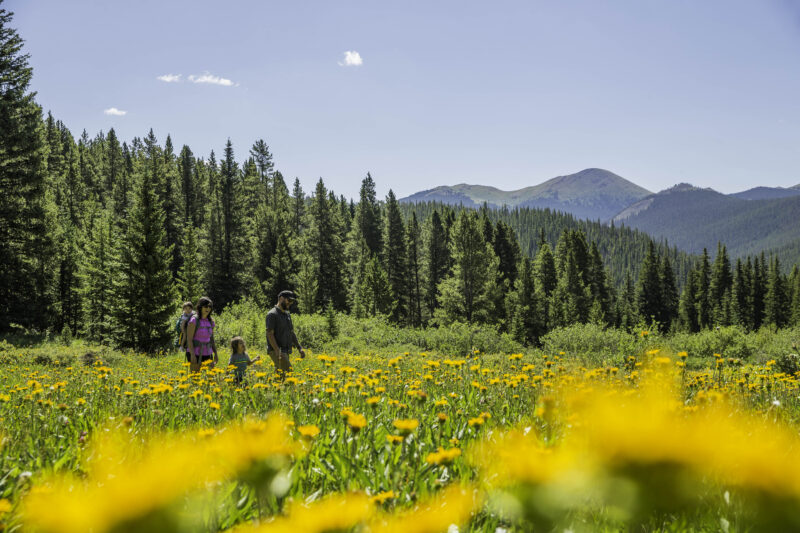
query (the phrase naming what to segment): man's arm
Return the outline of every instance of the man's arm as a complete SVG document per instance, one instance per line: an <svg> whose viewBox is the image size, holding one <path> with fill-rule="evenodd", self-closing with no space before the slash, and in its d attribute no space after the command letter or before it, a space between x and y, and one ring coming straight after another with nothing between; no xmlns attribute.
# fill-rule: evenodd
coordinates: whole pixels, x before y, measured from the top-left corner
<svg viewBox="0 0 800 533"><path fill-rule="evenodd" d="M275 333L273 329L267 329L267 339L269 344L272 348L275 355L273 358L275 360L277 356L279 356L281 352L276 340Z"/></svg>

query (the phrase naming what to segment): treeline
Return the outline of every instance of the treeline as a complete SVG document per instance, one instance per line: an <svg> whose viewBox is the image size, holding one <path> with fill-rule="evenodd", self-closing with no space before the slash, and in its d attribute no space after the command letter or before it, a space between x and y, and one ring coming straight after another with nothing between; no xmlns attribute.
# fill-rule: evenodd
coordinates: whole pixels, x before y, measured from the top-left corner
<svg viewBox="0 0 800 533"><path fill-rule="evenodd" d="M502 221L512 228L517 235L522 253L530 257L535 256L542 242L549 242L552 248L565 230L582 231L588 240L595 243L605 264L609 267L614 284L618 288L623 287L627 270L636 278L652 238L643 232L625 227L615 227L613 223L609 225L596 221L576 219L573 215L549 209L523 208L513 208L488 209L485 205L478 210L493 222ZM665 241L656 242L656 249L659 254L668 256L679 282L679 288L683 288L683 282L697 259ZM442 212L455 207L437 202L425 202L423 203L403 203L402 209L407 219L413 211L421 221L428 218L434 210Z"/></svg>
<svg viewBox="0 0 800 533"><path fill-rule="evenodd" d="M729 277L719 252L712 269L707 253L694 269L685 255L648 239L639 268L614 260L625 251L608 246L605 252L581 228L562 227L556 239L552 223L534 209L510 212L430 206L401 207L392 191L379 202L372 176L363 178L357 204L333 193L320 179L308 197L296 178L289 189L265 141L257 140L240 163L229 140L220 156L197 157L187 145L177 150L169 135L161 146L151 129L147 136L122 143L114 131L74 138L66 126L49 114L45 119L28 88L32 73L17 34L7 26L11 16L0 10L0 190L3 196L0 222L0 329L64 330L97 341L149 352L169 344L169 321L183 301L209 295L218 309L246 297L265 307L273 303L279 290L290 288L300 293L300 313L334 310L360 317L383 315L396 324L418 327L458 322L492 324L529 344L558 326L587 322L630 328L657 320L663 328L698 329L731 322L753 329L765 324L783 325L800 320L800 278L796 267L787 278L774 260L769 266L763 257L741 264ZM675 262L691 271L681 297Z"/></svg>

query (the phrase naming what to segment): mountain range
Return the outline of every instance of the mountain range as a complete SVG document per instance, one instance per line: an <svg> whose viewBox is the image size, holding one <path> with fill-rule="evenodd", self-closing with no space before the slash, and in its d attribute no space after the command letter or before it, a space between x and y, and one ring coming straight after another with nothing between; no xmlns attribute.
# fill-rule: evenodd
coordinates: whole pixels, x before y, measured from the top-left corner
<svg viewBox="0 0 800 533"><path fill-rule="evenodd" d="M653 193L609 171L592 167L577 173L553 178L540 184L513 191L503 191L492 186L462 184L451 186L442 186L413 194L399 201L404 202L427 202L432 201L468 207L478 207L486 203L490 207L517 207L548 208L573 214L576 218L607 221L626 207Z"/></svg>
<svg viewBox="0 0 800 533"><path fill-rule="evenodd" d="M540 184L513 191L505 191L489 186L461 184L453 186L441 186L402 198L401 202L437 202L474 207L486 204L490 207L514 207L546 208L571 214L578 219L599 220L606 223L638 229L690 253L701 253L704 247L713 255L718 241L724 243L732 258L763 252L776 254L784 265L800 263L800 184L787 188L758 186L732 195L683 183L657 193L653 193L607 170L591 168L572 174L553 178Z"/></svg>

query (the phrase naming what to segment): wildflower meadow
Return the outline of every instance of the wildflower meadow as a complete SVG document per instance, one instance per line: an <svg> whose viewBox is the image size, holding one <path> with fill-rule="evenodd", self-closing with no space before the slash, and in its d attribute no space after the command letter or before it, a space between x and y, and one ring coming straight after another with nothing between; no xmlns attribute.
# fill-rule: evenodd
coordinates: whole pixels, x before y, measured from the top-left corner
<svg viewBox="0 0 800 533"><path fill-rule="evenodd" d="M293 360L294 372L280 380L266 354L250 368L244 382L237 385L224 362L192 374L179 354L144 355L74 344L0 345L0 428L0 522L5 531L361 531L365 532L514 531L785 531L800 528L800 465L795 459L800 448L798 380L772 359L759 364L717 354L706 359L675 351L640 336L631 340L635 351L604 364L586 365L564 353L474 353L456 356L428 352L314 353Z"/></svg>

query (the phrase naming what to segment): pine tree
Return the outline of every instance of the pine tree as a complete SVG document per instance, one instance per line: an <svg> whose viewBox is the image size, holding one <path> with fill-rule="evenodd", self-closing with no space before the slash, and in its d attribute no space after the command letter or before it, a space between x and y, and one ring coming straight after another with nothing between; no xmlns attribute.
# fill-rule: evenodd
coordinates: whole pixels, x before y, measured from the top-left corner
<svg viewBox="0 0 800 533"><path fill-rule="evenodd" d="M264 293L267 302L273 302L277 301L278 295L282 290L295 290L296 288L292 275L295 267L293 255L288 243L289 236L285 234L279 234L277 242L275 252L272 256L270 265L268 269L268 274L267 279L264 283Z"/></svg>
<svg viewBox="0 0 800 533"><path fill-rule="evenodd" d="M245 230L237 200L240 196L241 182L241 174L234 158L232 143L228 140L225 150L225 156L220 166L218 177L213 175L215 185L211 187L215 192L211 201L209 236L209 242L212 247L208 258L213 264L207 289L217 308L222 308L244 295L244 284L247 272L246 265L248 257L247 250L247 242L248 236Z"/></svg>
<svg viewBox="0 0 800 533"><path fill-rule="evenodd" d="M744 264L741 259L737 259L734 274L732 293L733 321L737 324L746 329L752 329L752 304L750 299L752 292L751 285L752 267L748 256L748 263Z"/></svg>
<svg viewBox="0 0 800 533"><path fill-rule="evenodd" d="M92 216L85 251L80 263L81 291L84 328L82 332L93 342L110 343L112 339L111 315L113 310L114 294L113 281L116 275L115 239L116 231L114 220L110 212L104 211L97 216Z"/></svg>
<svg viewBox="0 0 800 533"><path fill-rule="evenodd" d="M550 320L554 326L566 326L576 323L582 323L587 321L591 305L591 296L589 288L584 284L575 254L572 249L567 248L563 251L564 256L560 259L561 271L556 286L552 293L550 305Z"/></svg>
<svg viewBox="0 0 800 533"><path fill-rule="evenodd" d="M182 255L180 248L182 240L181 233L183 229L183 212L181 198L181 189L177 162L170 136L168 134L163 152L163 184L161 190L161 200L165 214L166 245L171 247L172 253L170 269L175 278L181 265Z"/></svg>
<svg viewBox="0 0 800 533"><path fill-rule="evenodd" d="M201 256L199 251L198 236L200 232L200 228L194 227L190 220L186 220L183 225L184 229L182 233L183 241L181 245L182 255L182 264L177 276L179 297L183 301L197 302L204 292L202 282L203 278L203 274L201 270Z"/></svg>
<svg viewBox="0 0 800 533"><path fill-rule="evenodd" d="M375 255L382 253L382 241L381 210L376 198L375 183L369 172L366 177L362 180L360 191L360 197L356 213L356 224L365 241L370 254Z"/></svg>
<svg viewBox="0 0 800 533"><path fill-rule="evenodd" d="M115 203L113 192L117 184L122 178L122 174L124 171L124 157L122 152L122 148L116 135L115 129L111 128L108 133L105 144L106 152L106 160L107 164L105 177L104 192L102 199L103 207L112 207Z"/></svg>
<svg viewBox="0 0 800 533"><path fill-rule="evenodd" d="M767 290L767 275L766 260L763 252L756 257L753 263L753 270L751 290L752 316L752 329L756 330L760 328L764 321L765 315L765 302Z"/></svg>
<svg viewBox="0 0 800 533"><path fill-rule="evenodd" d="M679 311L680 321L683 329L692 333L700 331L701 327L699 314L698 295L699 290L698 286L699 282L698 270L692 269L689 273L688 278L683 290L679 304Z"/></svg>
<svg viewBox="0 0 800 533"><path fill-rule="evenodd" d="M114 328L115 340L120 346L150 352L166 346L171 336L169 320L174 311L175 296L169 267L172 253L171 247L166 245L165 214L156 192L159 178L157 160L161 160L161 155L153 137L149 135L145 142L145 158L139 166L133 204L125 233L120 240L118 250L120 266L114 288L116 306L114 310Z"/></svg>
<svg viewBox="0 0 800 533"><path fill-rule="evenodd" d="M358 291L359 295L358 305L361 312L366 316L387 315L392 311L393 305L390 282L388 277L379 260L375 255L367 261L361 283Z"/></svg>
<svg viewBox="0 0 800 533"><path fill-rule="evenodd" d="M795 265L792 272L791 281L792 279L791 288L791 299L792 303L791 322L794 326L800 326L800 268L796 265Z"/></svg>
<svg viewBox="0 0 800 533"><path fill-rule="evenodd" d="M639 318L636 306L636 293L630 269L626 269L622 291L617 302L617 307L618 325L622 328L629 331L638 324Z"/></svg>
<svg viewBox="0 0 800 533"><path fill-rule="evenodd" d="M710 280L709 293L710 305L712 309L712 321L718 325L728 325L729 305L727 310L723 304L727 297L729 303L733 281L733 277L726 247L718 241L717 252L713 266Z"/></svg>
<svg viewBox="0 0 800 533"><path fill-rule="evenodd" d="M656 254L654 243L651 241L641 267L637 287L637 293L636 297L638 313L647 321L658 320L662 315L663 303L662 299L665 292L662 287L659 272L660 268L659 259Z"/></svg>
<svg viewBox="0 0 800 533"><path fill-rule="evenodd" d="M441 309L437 310L437 319L441 322L463 321L470 323L477 321L489 321L495 317L489 316L493 309L491 298L498 295L495 275L499 262L490 244L485 241L478 216L474 211L461 211L452 229L451 236L451 253L453 260L452 275L439 284L439 302Z"/></svg>
<svg viewBox="0 0 800 533"><path fill-rule="evenodd" d="M44 130L41 111L34 99L35 93L27 92L33 70L28 64L28 55L22 53L23 41L10 25L12 13L0 8L0 103L0 159L2 166L0 173L0 189L3 195L0 211L0 309L0 331L6 331L15 323L30 328L45 329L52 314L53 292L53 241L51 232L54 224L54 210L46 188L47 160Z"/></svg>
<svg viewBox="0 0 800 533"><path fill-rule="evenodd" d="M521 253L517 239L511 227L502 221L498 221L494 228L493 233L494 238L492 242L494 252L499 261L499 268L496 274L496 282L499 292L496 298L494 312L497 317L497 321L506 329L510 329L510 322L506 313L505 300L508 294L513 290L518 272L518 265Z"/></svg>
<svg viewBox="0 0 800 533"><path fill-rule="evenodd" d="M420 327L422 323L422 282L421 277L422 273L421 260L421 231L417 220L416 213L412 213L411 218L407 227L406 241L407 245L407 250L406 254L408 262L407 268L409 280L408 283L408 300L410 323L412 327Z"/></svg>
<svg viewBox="0 0 800 533"><path fill-rule="evenodd" d="M383 261L389 282L392 298L392 307L389 318L395 323L404 321L408 314L407 271L406 240L405 229L396 198L392 190L390 190L386 200L386 205L383 243L384 241Z"/></svg>
<svg viewBox="0 0 800 533"><path fill-rule="evenodd" d="M512 335L518 342L528 345L538 342L538 337L544 333L543 314L537 298L533 268L531 260L525 256L518 268L518 274L513 290L509 295L508 315L512 317L510 330Z"/></svg>
<svg viewBox="0 0 800 533"><path fill-rule="evenodd" d="M552 295L557 285L557 277L554 257L548 243L544 242L539 248L533 264L533 273L535 280L535 285L537 292L537 298L540 304L545 330L552 325L551 319L552 315L551 305Z"/></svg>
<svg viewBox="0 0 800 533"><path fill-rule="evenodd" d="M786 281L781 271L779 261L776 256L771 262L769 272L765 302L765 322L780 328L785 327L789 322L790 315L789 302L789 296L787 292Z"/></svg>
<svg viewBox="0 0 800 533"><path fill-rule="evenodd" d="M262 202L271 206L271 182L274 170L273 156L270 151L269 147L263 139L260 139L255 142L250 151L250 154L256 166L260 183L260 187L261 191L259 196Z"/></svg>
<svg viewBox="0 0 800 533"><path fill-rule="evenodd" d="M305 195L298 178L295 178L292 194L291 209L291 219L290 226L294 235L299 235L304 230L303 221L305 217Z"/></svg>
<svg viewBox="0 0 800 533"><path fill-rule="evenodd" d="M595 316L593 322L606 325L614 322L614 305L612 291L608 281L608 278L602 258L596 245L593 241L590 247L587 270L588 286L591 294L592 302L592 308Z"/></svg>
<svg viewBox="0 0 800 533"><path fill-rule="evenodd" d="M328 193L321 178L317 184L311 207L312 226L309 230L309 237L307 241L307 249L314 262L316 270L316 278L319 282L314 297L314 309L322 309L330 301L337 310L346 310L347 302L344 280L344 257L339 224L338 213L334 208L329 200Z"/></svg>
<svg viewBox="0 0 800 533"><path fill-rule="evenodd" d="M436 309L439 296L439 284L448 274L451 262L447 232L438 211L434 210L426 224L423 239L424 260L423 258L424 298L428 315L433 316Z"/></svg>
<svg viewBox="0 0 800 533"><path fill-rule="evenodd" d="M679 300L679 295L677 290L676 281L668 255L662 256L659 275L660 286L662 291L661 298L662 305L660 313L657 317L658 322L660 323L665 331L669 330L675 320L678 316Z"/></svg>
<svg viewBox="0 0 800 533"><path fill-rule="evenodd" d="M713 320L710 295L709 290L710 285L711 269L707 250L704 248L699 268L697 271L696 283L694 287L695 293L695 304L697 308L697 318L700 329L708 328L713 326Z"/></svg>

